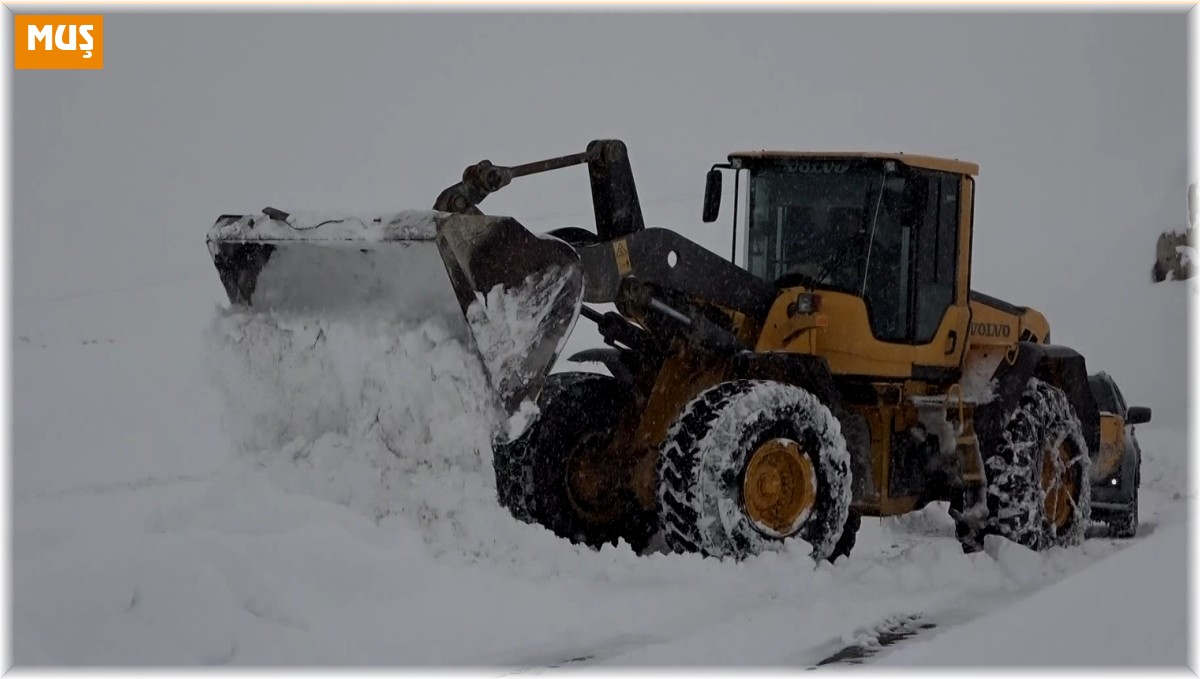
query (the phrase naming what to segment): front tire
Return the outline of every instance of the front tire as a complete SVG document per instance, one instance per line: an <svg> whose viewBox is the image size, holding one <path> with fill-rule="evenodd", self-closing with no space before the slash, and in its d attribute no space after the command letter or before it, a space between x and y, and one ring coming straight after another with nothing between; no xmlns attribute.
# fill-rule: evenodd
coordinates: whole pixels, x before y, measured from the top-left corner
<svg viewBox="0 0 1200 679"><path fill-rule="evenodd" d="M738 380L717 385L690 402L667 434L658 462L659 516L665 542L669 550L740 559L780 547L796 536L810 543L814 559L827 559L836 552L847 519L851 497L849 456L836 418L810 393L798 387L767 381Z"/></svg>

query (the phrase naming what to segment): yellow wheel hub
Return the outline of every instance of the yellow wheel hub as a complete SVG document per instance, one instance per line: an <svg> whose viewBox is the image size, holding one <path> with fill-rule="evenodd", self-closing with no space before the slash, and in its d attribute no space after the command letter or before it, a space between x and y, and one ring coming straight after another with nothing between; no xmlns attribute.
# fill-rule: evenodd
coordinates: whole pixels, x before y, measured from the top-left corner
<svg viewBox="0 0 1200 679"><path fill-rule="evenodd" d="M1051 523L1058 528L1066 527L1072 517L1075 499L1077 495L1077 480L1071 470L1073 456L1069 447L1064 440L1055 450L1047 450L1043 458L1041 486L1045 493L1044 514Z"/></svg>
<svg viewBox="0 0 1200 679"><path fill-rule="evenodd" d="M762 443L750 456L746 467L743 484L743 501L747 515L760 530L775 537L786 537L795 533L803 523L815 503L817 487L813 462L796 440L777 438Z"/></svg>

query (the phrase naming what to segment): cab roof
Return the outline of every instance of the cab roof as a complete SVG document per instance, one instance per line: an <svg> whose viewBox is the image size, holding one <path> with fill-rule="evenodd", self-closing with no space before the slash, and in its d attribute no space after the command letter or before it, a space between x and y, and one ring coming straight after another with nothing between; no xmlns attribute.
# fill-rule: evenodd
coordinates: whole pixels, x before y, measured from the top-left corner
<svg viewBox="0 0 1200 679"><path fill-rule="evenodd" d="M974 176L980 172L977 164L959 160L925 155L910 154L899 152L831 152L809 151L780 151L761 150L730 153L728 158L731 163L741 160L750 161L765 161L810 158L872 158L896 160L910 166Z"/></svg>

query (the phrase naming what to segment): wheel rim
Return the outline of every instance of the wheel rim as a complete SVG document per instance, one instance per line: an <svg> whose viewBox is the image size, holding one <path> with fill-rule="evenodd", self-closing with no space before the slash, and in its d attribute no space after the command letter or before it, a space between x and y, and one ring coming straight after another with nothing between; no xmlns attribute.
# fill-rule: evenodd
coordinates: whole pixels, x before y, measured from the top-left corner
<svg viewBox="0 0 1200 679"><path fill-rule="evenodd" d="M1071 521L1077 490L1077 481L1074 474L1070 473L1073 457L1067 442L1063 441L1052 451L1048 450L1043 459L1041 485L1045 495L1043 508L1045 517L1058 529L1065 527Z"/></svg>
<svg viewBox="0 0 1200 679"><path fill-rule="evenodd" d="M815 469L811 459L796 440L776 437L765 442L755 449L748 459L743 482L743 502L747 516L761 532L774 537L786 537L795 533L807 518L816 500L817 488Z"/></svg>
<svg viewBox="0 0 1200 679"><path fill-rule="evenodd" d="M609 480L595 461L590 459L592 451L599 449L607 443L607 437L592 434L582 438L572 450L568 451L564 482L568 501L579 516L593 523L603 524L609 522L619 514L621 507L610 494Z"/></svg>

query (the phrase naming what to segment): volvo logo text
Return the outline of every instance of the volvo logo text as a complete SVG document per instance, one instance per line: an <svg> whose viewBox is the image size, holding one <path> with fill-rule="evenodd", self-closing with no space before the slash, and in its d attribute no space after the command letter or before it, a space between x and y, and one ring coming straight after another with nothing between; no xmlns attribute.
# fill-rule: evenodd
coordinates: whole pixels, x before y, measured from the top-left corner
<svg viewBox="0 0 1200 679"><path fill-rule="evenodd" d="M992 337L1007 338L1011 336L1012 329L1009 325L994 323L974 323L972 326L972 334L983 337Z"/></svg>

